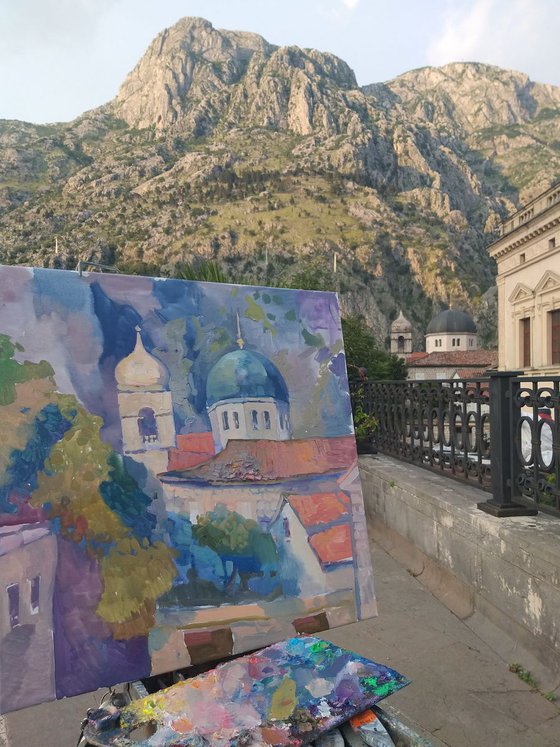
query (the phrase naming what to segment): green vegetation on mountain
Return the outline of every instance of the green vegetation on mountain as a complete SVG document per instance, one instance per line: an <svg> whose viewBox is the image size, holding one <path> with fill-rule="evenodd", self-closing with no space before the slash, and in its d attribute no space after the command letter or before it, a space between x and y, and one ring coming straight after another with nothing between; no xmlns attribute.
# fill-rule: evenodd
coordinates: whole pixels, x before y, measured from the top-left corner
<svg viewBox="0 0 560 747"><path fill-rule="evenodd" d="M360 315L383 341L390 321L401 307L414 326L417 344L429 318L448 302L471 311L491 344L495 332L494 267L486 250L500 221L517 205L546 188L560 174L560 89L531 82L525 75L471 62L411 71L390 82L358 88L350 67L331 54L293 47L274 47L255 34L215 30L206 20L186 18L160 34L124 82L115 100L66 124L42 125L0 120L0 261L73 269L79 259L94 260L130 273L179 274L198 257L212 259L227 275L253 283L290 285L317 272L325 274L339 291L345 315Z"/></svg>

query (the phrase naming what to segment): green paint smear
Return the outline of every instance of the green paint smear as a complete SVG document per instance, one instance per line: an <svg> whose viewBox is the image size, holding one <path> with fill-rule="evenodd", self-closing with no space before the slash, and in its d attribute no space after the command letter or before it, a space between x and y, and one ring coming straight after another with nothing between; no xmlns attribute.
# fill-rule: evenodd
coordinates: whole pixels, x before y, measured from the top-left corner
<svg viewBox="0 0 560 747"><path fill-rule="evenodd" d="M296 313L294 309L290 309L285 315L285 319L289 321L296 321L297 317L296 318Z"/></svg>
<svg viewBox="0 0 560 747"><path fill-rule="evenodd" d="M276 294L272 296L272 298L273 302L278 305L282 305L283 304L283 300L281 296L277 294Z"/></svg>
<svg viewBox="0 0 560 747"><path fill-rule="evenodd" d="M248 308L245 314L246 317L255 321L265 321L265 314L263 310L255 301L249 294L246 298Z"/></svg>
<svg viewBox="0 0 560 747"><path fill-rule="evenodd" d="M267 316L269 320L275 321L276 319L276 315L271 313L268 313Z"/></svg>
<svg viewBox="0 0 560 747"><path fill-rule="evenodd" d="M271 296L269 295L270 294L264 293L262 297L264 303L269 304L271 303Z"/></svg>
<svg viewBox="0 0 560 747"><path fill-rule="evenodd" d="M310 333L307 329L303 328L302 333L303 338L306 345L318 347L320 348L325 346L324 338L320 334L314 335Z"/></svg>

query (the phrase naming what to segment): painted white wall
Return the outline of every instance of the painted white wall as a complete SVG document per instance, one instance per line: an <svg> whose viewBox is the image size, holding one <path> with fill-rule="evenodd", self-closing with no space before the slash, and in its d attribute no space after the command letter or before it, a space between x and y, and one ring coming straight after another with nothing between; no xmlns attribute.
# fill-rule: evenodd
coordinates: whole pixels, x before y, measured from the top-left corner
<svg viewBox="0 0 560 747"><path fill-rule="evenodd" d="M271 397L255 398L222 400L208 409L215 444L217 452L224 449L229 440L263 439L268 440L289 440L292 436L288 405Z"/></svg>

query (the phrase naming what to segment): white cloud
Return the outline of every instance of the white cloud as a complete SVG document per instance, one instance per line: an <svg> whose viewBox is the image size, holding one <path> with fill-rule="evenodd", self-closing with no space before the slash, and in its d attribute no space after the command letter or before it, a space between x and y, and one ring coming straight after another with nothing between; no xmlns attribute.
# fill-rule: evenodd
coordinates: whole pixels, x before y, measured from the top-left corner
<svg viewBox="0 0 560 747"><path fill-rule="evenodd" d="M0 0L0 11L2 15L2 23L0 27L0 53L11 53L25 51L33 51L33 48L55 46L62 43L72 46L81 42L95 33L98 24L106 11L117 4L120 0L16 0Z"/></svg>
<svg viewBox="0 0 560 747"><path fill-rule="evenodd" d="M560 16L556 0L473 0L448 0L447 7L441 26L428 46L426 54L428 64L441 65L455 61L478 61L532 73L531 77L546 82L556 78L560 60L560 48L557 41L560 30Z"/></svg>
<svg viewBox="0 0 560 747"><path fill-rule="evenodd" d="M353 10L357 7L360 1L361 0L342 0L342 4L348 9L352 11Z"/></svg>

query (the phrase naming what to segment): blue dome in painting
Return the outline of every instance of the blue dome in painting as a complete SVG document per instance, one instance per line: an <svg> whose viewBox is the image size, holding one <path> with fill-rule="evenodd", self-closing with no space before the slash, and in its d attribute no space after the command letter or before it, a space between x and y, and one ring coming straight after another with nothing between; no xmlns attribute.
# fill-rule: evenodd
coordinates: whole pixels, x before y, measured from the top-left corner
<svg viewBox="0 0 560 747"><path fill-rule="evenodd" d="M226 354L216 363L210 371L207 380L206 394L207 406L211 406L220 400L262 397L270 397L288 403L289 399L288 391L283 377L274 364L264 356L257 352L240 349Z"/></svg>

